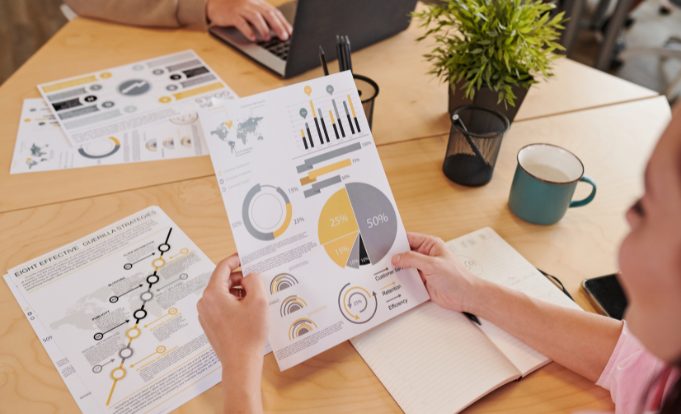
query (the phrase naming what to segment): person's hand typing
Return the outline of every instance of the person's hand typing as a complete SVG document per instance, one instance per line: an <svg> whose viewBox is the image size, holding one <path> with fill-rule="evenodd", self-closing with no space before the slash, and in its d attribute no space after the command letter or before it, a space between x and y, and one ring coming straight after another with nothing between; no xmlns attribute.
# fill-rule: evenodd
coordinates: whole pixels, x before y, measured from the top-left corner
<svg viewBox="0 0 681 414"><path fill-rule="evenodd" d="M290 36L292 32L292 27L283 15L279 10L263 0L207 0L206 9L207 16L213 25L222 26L234 26L246 37L251 41L262 40L270 40L271 36L269 31L273 31L281 40L287 40Z"/></svg>
<svg viewBox="0 0 681 414"><path fill-rule="evenodd" d="M473 312L479 296L477 292L483 281L471 274L458 260L441 239L431 236L415 233L408 233L408 239L412 251L396 255L392 259L393 266L403 268L417 268L422 279L432 300L440 306L454 311L465 312Z"/></svg>

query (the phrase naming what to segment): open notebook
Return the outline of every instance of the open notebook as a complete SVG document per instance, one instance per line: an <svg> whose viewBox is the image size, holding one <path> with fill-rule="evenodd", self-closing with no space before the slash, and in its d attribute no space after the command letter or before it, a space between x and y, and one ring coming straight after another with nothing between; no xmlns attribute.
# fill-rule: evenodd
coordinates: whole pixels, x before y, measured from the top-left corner
<svg viewBox="0 0 681 414"><path fill-rule="evenodd" d="M490 392L507 383L520 378L548 363L549 359L491 323L481 319L481 326L472 323L463 314L446 310L428 302L411 311L351 340L353 345L403 410L407 413L451 413L460 411ZM529 295L566 307L579 308L575 304L490 228L484 228L446 243L471 271L481 277L524 292Z"/></svg>

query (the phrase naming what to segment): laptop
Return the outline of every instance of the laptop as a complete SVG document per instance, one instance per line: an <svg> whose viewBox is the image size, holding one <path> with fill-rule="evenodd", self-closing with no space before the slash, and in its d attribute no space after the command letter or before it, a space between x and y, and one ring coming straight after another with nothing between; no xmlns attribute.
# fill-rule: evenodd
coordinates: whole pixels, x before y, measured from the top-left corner
<svg viewBox="0 0 681 414"><path fill-rule="evenodd" d="M320 65L319 56L319 46L323 46L328 60L332 60L336 53L336 34L349 35L353 52L401 32L408 27L417 0L299 0L283 4L279 8L293 27L293 33L288 41L281 41L274 35L271 41L251 42L234 27L214 27L209 30L212 35L235 48L267 68L285 78L292 77Z"/></svg>

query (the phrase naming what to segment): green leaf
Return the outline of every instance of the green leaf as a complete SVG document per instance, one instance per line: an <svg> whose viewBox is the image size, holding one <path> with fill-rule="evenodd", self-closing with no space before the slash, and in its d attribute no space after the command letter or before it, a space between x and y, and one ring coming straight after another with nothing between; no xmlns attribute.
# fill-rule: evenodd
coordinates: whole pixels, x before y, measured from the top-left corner
<svg viewBox="0 0 681 414"><path fill-rule="evenodd" d="M538 0L446 0L412 13L423 31L417 40L422 41L427 39L434 42L433 49L423 57L432 64L429 73L451 84L463 82L463 93L471 99L483 85L489 87L498 92L498 99L506 105L515 105L516 97L511 87L518 86L527 88L539 79L553 77L552 64L565 49L558 42L565 18L562 12L553 14L556 5Z"/></svg>

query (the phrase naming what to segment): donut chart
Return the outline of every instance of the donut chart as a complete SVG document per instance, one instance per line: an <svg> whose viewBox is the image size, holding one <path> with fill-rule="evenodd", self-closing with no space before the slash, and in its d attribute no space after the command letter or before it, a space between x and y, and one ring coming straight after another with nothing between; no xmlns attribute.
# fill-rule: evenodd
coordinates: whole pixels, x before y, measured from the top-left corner
<svg viewBox="0 0 681 414"><path fill-rule="evenodd" d="M250 235L259 240L267 241L272 240L282 235L286 230L290 224L292 217L292 206L288 197L281 188L269 185L256 184L248 192L245 197L243 202L242 215L244 226Z"/></svg>
<svg viewBox="0 0 681 414"><path fill-rule="evenodd" d="M378 305L377 297L375 292L371 292L364 287L355 285L348 283L341 290L339 294L338 301L339 310L344 318L350 322L356 324L362 324L372 320L377 311Z"/></svg>
<svg viewBox="0 0 681 414"><path fill-rule="evenodd" d="M117 138L111 136L106 139L102 139L85 144L78 149L78 153L85 158L94 159L99 159L108 157L116 153L120 149L121 143Z"/></svg>
<svg viewBox="0 0 681 414"><path fill-rule="evenodd" d="M320 214L318 224L319 240L331 260L342 268L348 267L357 269L361 266L379 263L387 254L394 243L397 233L397 218L395 209L386 195L375 187L364 183L347 183L345 186L329 197Z"/></svg>

